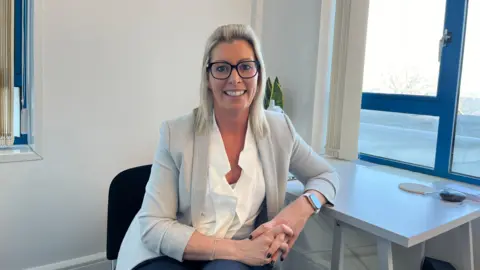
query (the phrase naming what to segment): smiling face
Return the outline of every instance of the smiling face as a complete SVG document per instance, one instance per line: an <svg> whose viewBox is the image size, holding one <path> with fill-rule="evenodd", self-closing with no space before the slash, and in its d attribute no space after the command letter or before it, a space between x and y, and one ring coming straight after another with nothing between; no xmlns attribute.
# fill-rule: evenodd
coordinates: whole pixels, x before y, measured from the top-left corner
<svg viewBox="0 0 480 270"><path fill-rule="evenodd" d="M248 110L255 96L257 90L258 70L258 66L255 61L255 54L250 44L244 40L235 40L230 43L224 42L220 43L212 50L211 55L210 67L208 74L208 83L210 91L212 91L214 99L214 106L215 110L243 111ZM236 69L231 66L236 66Z"/></svg>

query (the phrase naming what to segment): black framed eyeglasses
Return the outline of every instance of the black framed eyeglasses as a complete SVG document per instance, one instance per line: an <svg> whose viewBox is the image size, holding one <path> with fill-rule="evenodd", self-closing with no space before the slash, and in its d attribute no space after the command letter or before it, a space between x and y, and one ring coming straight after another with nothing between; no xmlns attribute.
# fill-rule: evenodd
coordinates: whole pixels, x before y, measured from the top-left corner
<svg viewBox="0 0 480 270"><path fill-rule="evenodd" d="M225 80L229 78L231 74L233 69L236 69L239 76L244 79L248 79L253 77L257 75L259 69L259 65L258 61L254 60L249 60L247 61L241 61L234 65L224 61L212 62L207 65L207 71L209 71L215 79Z"/></svg>

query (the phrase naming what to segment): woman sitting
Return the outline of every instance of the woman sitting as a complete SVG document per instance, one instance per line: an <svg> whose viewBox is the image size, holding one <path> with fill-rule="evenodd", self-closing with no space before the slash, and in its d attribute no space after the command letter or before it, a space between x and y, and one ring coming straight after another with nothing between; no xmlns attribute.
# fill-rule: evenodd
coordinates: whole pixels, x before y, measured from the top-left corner
<svg viewBox="0 0 480 270"><path fill-rule="evenodd" d="M338 176L331 166L311 149L296 132L290 120L285 114L263 110L263 106L266 72L259 43L251 28L244 25L225 25L216 29L208 40L204 55L200 90L201 98L200 105L190 114L165 122L161 125L159 146L156 151L142 207L132 222L122 243L117 264L117 270L132 269L266 269L282 263L308 219L326 203L333 203L339 183ZM305 194L284 208L287 180L290 172L305 184Z"/></svg>

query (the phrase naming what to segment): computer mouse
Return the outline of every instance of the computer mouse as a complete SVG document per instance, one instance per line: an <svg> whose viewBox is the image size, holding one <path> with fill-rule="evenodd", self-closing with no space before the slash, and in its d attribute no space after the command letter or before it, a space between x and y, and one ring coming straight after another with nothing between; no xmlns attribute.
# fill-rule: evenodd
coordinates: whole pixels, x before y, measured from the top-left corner
<svg viewBox="0 0 480 270"><path fill-rule="evenodd" d="M461 202L466 199L466 197L463 193L452 190L448 190L446 189L441 191L440 191L439 195L443 200L451 202Z"/></svg>

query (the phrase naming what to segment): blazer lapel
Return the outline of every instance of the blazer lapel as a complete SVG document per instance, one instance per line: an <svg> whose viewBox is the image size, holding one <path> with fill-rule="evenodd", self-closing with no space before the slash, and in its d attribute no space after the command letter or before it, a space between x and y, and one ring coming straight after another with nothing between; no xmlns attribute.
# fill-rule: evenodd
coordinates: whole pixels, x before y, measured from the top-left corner
<svg viewBox="0 0 480 270"><path fill-rule="evenodd" d="M264 173L266 191L267 211L268 219L271 220L279 212L278 195L277 178L276 167L273 150L272 143L270 138L271 137L267 136L257 141L257 145L263 169L263 175Z"/></svg>
<svg viewBox="0 0 480 270"><path fill-rule="evenodd" d="M201 135L195 133L194 140L193 159L191 180L191 204L192 224L195 228L197 224L201 217L201 213L204 207L207 184L209 161L209 131L207 134Z"/></svg>

